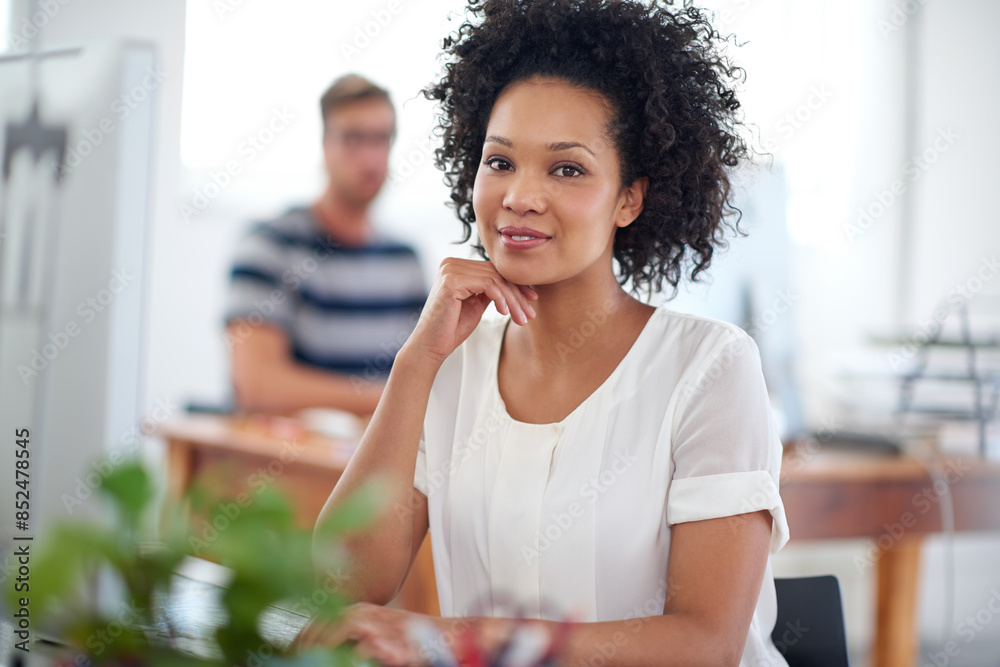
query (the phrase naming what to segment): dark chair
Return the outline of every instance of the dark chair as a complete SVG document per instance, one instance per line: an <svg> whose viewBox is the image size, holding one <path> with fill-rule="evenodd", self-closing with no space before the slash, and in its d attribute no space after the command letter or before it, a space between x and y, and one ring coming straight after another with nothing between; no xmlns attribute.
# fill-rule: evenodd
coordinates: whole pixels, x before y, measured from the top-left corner
<svg viewBox="0 0 1000 667"><path fill-rule="evenodd" d="M834 575L812 577L775 579L777 603L777 616L772 638L780 653L784 656L790 667L848 667L847 646L842 602L838 580Z"/></svg>

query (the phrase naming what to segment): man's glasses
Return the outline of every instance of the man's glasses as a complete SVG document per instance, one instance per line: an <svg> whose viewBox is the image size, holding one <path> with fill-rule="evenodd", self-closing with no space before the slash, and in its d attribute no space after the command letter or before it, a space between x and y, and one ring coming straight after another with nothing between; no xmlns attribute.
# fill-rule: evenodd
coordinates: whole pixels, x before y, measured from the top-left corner
<svg viewBox="0 0 1000 667"><path fill-rule="evenodd" d="M338 131L332 130L327 133L327 140L335 144L339 144L348 150L357 150L366 146L383 149L389 149L394 138L394 132L370 132L354 130Z"/></svg>

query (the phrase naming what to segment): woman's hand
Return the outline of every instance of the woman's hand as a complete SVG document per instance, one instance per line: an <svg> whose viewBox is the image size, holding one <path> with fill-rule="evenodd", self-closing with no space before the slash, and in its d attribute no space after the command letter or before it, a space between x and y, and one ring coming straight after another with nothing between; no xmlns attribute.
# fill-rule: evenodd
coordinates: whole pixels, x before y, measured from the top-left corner
<svg viewBox="0 0 1000 667"><path fill-rule="evenodd" d="M335 647L349 641L356 642L355 652L364 659L373 658L386 667L421 665L427 664L427 659L409 638L407 627L413 620L426 618L419 614L367 603L358 603L348 607L338 622L312 621L300 633L295 641L300 650L311 647Z"/></svg>
<svg viewBox="0 0 1000 667"><path fill-rule="evenodd" d="M365 603L350 605L338 621L312 621L300 633L293 644L300 650L315 647L333 648L352 641L356 655L365 660L374 659L386 667L408 667L455 662L455 655L464 656L461 664L480 664L472 657L477 655L494 665L504 648L510 650L509 641L519 632L520 652L530 645L544 655L553 642L552 630L547 622L500 618L469 617L459 618L441 618ZM555 627L558 634L565 633L565 627Z"/></svg>
<svg viewBox="0 0 1000 667"><path fill-rule="evenodd" d="M529 287L511 283L500 275L491 262L448 258L440 264L439 273L416 327L405 345L420 351L421 356L428 355L437 362L443 362L474 330L490 302L494 303L499 313L510 314L516 324L524 325L536 315L529 302L538 299L537 293Z"/></svg>

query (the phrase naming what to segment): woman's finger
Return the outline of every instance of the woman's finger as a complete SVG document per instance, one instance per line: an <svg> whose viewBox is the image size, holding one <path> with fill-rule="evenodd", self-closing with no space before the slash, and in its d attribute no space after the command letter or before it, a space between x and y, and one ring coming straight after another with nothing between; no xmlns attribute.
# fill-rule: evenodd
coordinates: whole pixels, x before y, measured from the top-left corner
<svg viewBox="0 0 1000 667"><path fill-rule="evenodd" d="M538 300L539 296L537 292L531 286L525 285L516 285L516 286L522 294L526 298L530 301Z"/></svg>
<svg viewBox="0 0 1000 667"><path fill-rule="evenodd" d="M508 300L508 304L513 304L512 320L516 323L522 325L527 324L528 321L536 315L534 309L520 289L520 286L510 282L500 277Z"/></svg>
<svg viewBox="0 0 1000 667"><path fill-rule="evenodd" d="M318 646L332 646L337 644L330 643L336 631L336 625L329 621L322 621L313 619L299 633L294 642L295 647L304 648Z"/></svg>
<svg viewBox="0 0 1000 667"><path fill-rule="evenodd" d="M529 286L522 286L510 282L503 277L490 261L449 259L442 264L442 271L450 277L453 288L477 289L465 281L475 276L480 276L483 282L475 281L483 292L487 294L494 303L499 314L510 315L516 323L523 324L536 315L529 302L538 298L537 293ZM491 285L497 285L499 292L491 290ZM466 291L469 296L473 295Z"/></svg>
<svg viewBox="0 0 1000 667"><path fill-rule="evenodd" d="M350 607L338 620L321 620L313 619L300 633L295 642L302 646L318 646L335 647L349 641L361 641L369 634L374 631L374 627L366 618L366 609L361 605Z"/></svg>
<svg viewBox="0 0 1000 667"><path fill-rule="evenodd" d="M492 300L498 312L503 315L511 314L508 298L503 289L498 286L493 280L487 279L483 286L484 293Z"/></svg>

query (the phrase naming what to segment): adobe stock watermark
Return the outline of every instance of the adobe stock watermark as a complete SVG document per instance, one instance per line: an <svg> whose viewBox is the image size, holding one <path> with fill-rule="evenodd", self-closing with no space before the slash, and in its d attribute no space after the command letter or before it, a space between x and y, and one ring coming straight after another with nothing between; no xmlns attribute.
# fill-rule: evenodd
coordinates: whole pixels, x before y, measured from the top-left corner
<svg viewBox="0 0 1000 667"><path fill-rule="evenodd" d="M818 431L800 443L796 443L795 456L782 459L781 470L777 485L770 476L759 476L754 491L742 499L739 513L726 517L728 524L733 531L748 522L746 515L763 510L771 510L776 504L780 496L780 485L791 472L799 470L818 455L822 448L822 444L830 441L840 425L835 417L829 417L824 419Z"/></svg>
<svg viewBox="0 0 1000 667"><path fill-rule="evenodd" d="M78 304L75 310L83 322L71 318L62 328L47 334L47 342L43 343L40 350L36 347L31 349L29 364L19 364L17 370L23 384L27 387L30 380L37 377L48 368L82 331L82 327L91 323L112 304L118 294L122 293L136 278L123 269L113 271L107 286Z"/></svg>
<svg viewBox="0 0 1000 667"><path fill-rule="evenodd" d="M336 570L328 568L324 571L324 577L321 585L316 588L311 595L302 597L298 600L292 602L288 609L302 615L313 616L327 604L333 595L339 595L345 584L351 579L351 575L338 566Z"/></svg>
<svg viewBox="0 0 1000 667"><path fill-rule="evenodd" d="M397 157L393 158L393 163L388 175L386 186L389 190L397 188L427 162L433 162L435 150L430 138L426 137L420 141L410 145L411 147L406 153L401 155L400 150L396 149L394 153Z"/></svg>
<svg viewBox="0 0 1000 667"><path fill-rule="evenodd" d="M167 76L165 71L147 67L143 79L131 89L113 100L110 106L110 115L104 116L92 127L83 130L81 139L67 149L65 159L56 166L60 176L69 174L76 170L89 156L93 154L106 138L114 133L122 122L126 120L137 108L148 100L154 90L160 86Z"/></svg>
<svg viewBox="0 0 1000 667"><path fill-rule="evenodd" d="M452 648L458 643L460 637L465 636L473 626L468 610L464 610L449 619L448 629L435 634L434 639L421 645L419 655L425 662L419 664L449 664L448 660L455 654Z"/></svg>
<svg viewBox="0 0 1000 667"><path fill-rule="evenodd" d="M915 15L926 2L926 0L905 0L893 4L888 19L879 19L877 26L881 35L884 39L904 26L911 17Z"/></svg>
<svg viewBox="0 0 1000 667"><path fill-rule="evenodd" d="M780 638L774 642L777 649L783 654L787 649L796 645L810 630L810 628L802 625L801 619L796 619L794 622L786 620Z"/></svg>
<svg viewBox="0 0 1000 667"><path fill-rule="evenodd" d="M179 205L178 211L184 223L188 224L205 210L226 189L232 184L234 178L240 174L245 167L251 163L287 129L296 118L295 114L284 107L272 109L272 114L261 128L247 136L237 147L237 156L226 161L223 167L212 171L207 182L196 188L190 200Z"/></svg>
<svg viewBox="0 0 1000 667"><path fill-rule="evenodd" d="M865 553L854 557L853 561L859 572L863 574L867 569L876 564L883 554L905 537L907 531L917 524L917 514L907 511L902 513L896 522L883 524L884 532L876 539L869 540ZM948 460L942 472L944 479L935 479L933 483L913 496L911 503L920 515L924 515L940 502L942 498L950 493L950 486L960 480L972 468L958 460Z"/></svg>
<svg viewBox="0 0 1000 667"><path fill-rule="evenodd" d="M804 101L778 119L775 124L775 131L786 141L791 139L794 135L814 118L815 114L833 98L833 93L826 83L812 85L809 89L809 94ZM772 137L762 140L761 145L766 151L773 152L779 147L778 141Z"/></svg>
<svg viewBox="0 0 1000 667"><path fill-rule="evenodd" d="M625 616L623 620L632 633L636 634L654 618L662 615L666 604L674 598L684 587L672 577L668 580L661 577L658 582L657 594L634 606Z"/></svg>
<svg viewBox="0 0 1000 667"><path fill-rule="evenodd" d="M502 406L494 406L481 425L474 430L458 447L442 465L433 470L428 470L426 475L427 497L429 498L448 481L461 465L467 461L484 446L490 434L494 433L508 420ZM412 492L405 502L395 502L394 511L398 520L404 523L409 523L415 510Z"/></svg>
<svg viewBox="0 0 1000 667"><path fill-rule="evenodd" d="M16 32L10 32L7 36L7 42L11 50L16 53L22 53L28 50L29 44L39 33L61 10L63 6L70 4L71 0L39 0L35 4L38 9L28 17L22 18L19 29L15 28Z"/></svg>
<svg viewBox="0 0 1000 667"><path fill-rule="evenodd" d="M955 285L945 299L947 306L937 307L930 317L920 322L913 334L909 336L898 350L887 352L887 359L893 371L898 371L907 365L921 347L926 344L936 336L947 317L961 308L966 304L1000 273L1000 262L995 254L990 257L983 256L978 268L965 281Z"/></svg>
<svg viewBox="0 0 1000 667"><path fill-rule="evenodd" d="M247 649L245 658L240 664L246 667L263 667L264 665L271 664L273 658L275 654L275 649L270 644L265 642L260 645L256 650Z"/></svg>
<svg viewBox="0 0 1000 667"><path fill-rule="evenodd" d="M216 14L217 18L221 21L225 20L228 14L235 12L239 7L243 6L246 0L213 0L212 7Z"/></svg>
<svg viewBox="0 0 1000 667"><path fill-rule="evenodd" d="M363 52L392 22L395 17L401 13L403 8L400 0L389 0L383 8L371 11L369 19L362 25L355 27L352 41L342 40L339 45L341 53L347 64L351 64L352 60Z"/></svg>
<svg viewBox="0 0 1000 667"><path fill-rule="evenodd" d="M750 341L738 337L726 342L710 364L698 372L697 377L683 383L681 390L684 395L689 398L706 390L711 382L718 380L728 371L733 368L739 359L751 352L754 348ZM799 297L791 288L778 291L769 304L750 324L746 330L748 335L759 336L767 331L777 323L783 315L789 313Z"/></svg>
<svg viewBox="0 0 1000 667"><path fill-rule="evenodd" d="M372 359L366 359L365 368L361 375L353 374L349 377L355 394L360 394L363 389L375 382L383 382L387 372L391 367L397 355L411 334L420 318L420 313L416 313L409 319L406 329L399 332L394 340L382 341L379 345L380 352Z"/></svg>
<svg viewBox="0 0 1000 667"><path fill-rule="evenodd" d="M792 287L778 290L770 302L751 322L746 330L748 334L754 337L760 336L768 331L780 320L782 315L789 313L792 308L799 300L799 296Z"/></svg>
<svg viewBox="0 0 1000 667"><path fill-rule="evenodd" d="M85 643L90 652L90 657L99 658L109 646L129 628L135 626L141 618L140 609L136 606L136 602L134 600L126 604L115 619L108 623L105 628L97 630L88 637Z"/></svg>
<svg viewBox="0 0 1000 667"><path fill-rule="evenodd" d="M209 548L230 525L241 515L242 511L252 505L257 495L267 488L283 475L287 464L291 464L301 456L303 445L295 440L284 440L279 455L266 464L259 467L247 477L246 484L253 491L240 493L229 502L221 502L216 505L217 512L209 518L202 518L200 536L191 535L188 539L189 545L195 556L199 556L203 551Z"/></svg>
<svg viewBox="0 0 1000 667"><path fill-rule="evenodd" d="M541 554L545 553L551 546L572 529L575 523L586 514L584 502L574 501L569 503L564 512L551 512L548 523L537 532L535 545L522 544L520 550L522 557L527 564L531 565L537 562ZM579 491L580 496L593 504L623 477L639 458L629 452L618 450L611 461L599 474L583 483Z"/></svg>
<svg viewBox="0 0 1000 667"><path fill-rule="evenodd" d="M283 286L275 288L264 298L251 301L252 308L246 313L230 319L236 325L226 328L223 335L227 350L231 352L234 347L248 339L257 328L272 321L272 316L289 298L286 290L290 291L297 290L310 275L317 271L320 265L330 257L332 251L318 244L313 247L312 255L299 259L281 275L280 281ZM328 235L326 238L331 245L335 245Z"/></svg>
<svg viewBox="0 0 1000 667"><path fill-rule="evenodd" d="M665 605L684 587L670 578L669 582L662 578L658 581L656 594L633 607L624 617L625 625L632 635L637 635L656 619L663 617ZM623 630L612 633L609 641L595 643L589 656L581 659L577 664L583 667L607 667L616 663L614 659L620 649L627 645L631 641L631 637Z"/></svg>
<svg viewBox="0 0 1000 667"><path fill-rule="evenodd" d="M606 322L613 307L613 301L607 301L598 310L587 310L584 314L584 321L578 326L570 327L567 337L556 344L556 349L560 362L564 363L569 356L583 348L587 340L593 336L602 325Z"/></svg>
<svg viewBox="0 0 1000 667"><path fill-rule="evenodd" d="M793 450L794 456L783 459L779 481L779 486L791 473L799 470L820 453L824 444L828 443L836 432L842 428L843 424L835 417L825 417L822 421L820 427L815 433L810 435L802 441L796 442Z"/></svg>
<svg viewBox="0 0 1000 667"><path fill-rule="evenodd" d="M134 599L124 604L115 619L111 620L104 628L96 630L87 637L84 644L89 649L88 653L77 653L70 664L76 667L91 667L104 661L98 660L110 646L128 629L135 629L142 618L141 610Z"/></svg>
<svg viewBox="0 0 1000 667"><path fill-rule="evenodd" d="M745 515L765 510L769 511L780 503L779 486L767 471L751 471L763 473L755 476L755 490L742 498L741 506L738 514L726 517L730 529L734 531L739 527L749 523Z"/></svg>
<svg viewBox="0 0 1000 667"><path fill-rule="evenodd" d="M180 410L180 405L170 399L157 399L153 408L142 420L120 435L117 447L104 458L91 463L91 471L76 478L76 483L72 493L62 493L60 499L68 514L73 515L76 509L84 504L112 473L115 469L130 459L138 450L144 437L156 431L158 427L169 419Z"/></svg>
<svg viewBox="0 0 1000 667"><path fill-rule="evenodd" d="M750 6L750 0L732 0L729 5L720 9L714 13L713 26L720 30L725 27L727 28L736 21L738 13L744 13Z"/></svg>
<svg viewBox="0 0 1000 667"><path fill-rule="evenodd" d="M779 651L783 653L788 649L796 645L812 628L803 625L801 619L798 618L794 621L786 620L781 630L780 638L774 641L775 646ZM770 667L774 664L770 656L765 655L761 656L757 656L755 660L749 663L747 667Z"/></svg>
<svg viewBox="0 0 1000 667"><path fill-rule="evenodd" d="M700 394L708 389L710 383L719 379L729 370L735 366L737 360L747 354L750 348L740 340L734 340L728 342L720 353L715 357L710 365L699 372L696 380L685 382L680 390L689 401L695 394Z"/></svg>
<svg viewBox="0 0 1000 667"><path fill-rule="evenodd" d="M962 638L966 645L972 642L979 633L983 632L1000 612L1000 589L992 588L987 602L973 615L967 616L955 626L955 634ZM929 662L923 662L921 667L948 667L953 659L960 655L962 647L957 641L949 640L942 648L943 650L927 654Z"/></svg>
<svg viewBox="0 0 1000 667"><path fill-rule="evenodd" d="M924 150L910 157L902 167L902 177L893 180L888 187L874 193L872 199L867 205L858 208L856 222L843 225L845 235L852 244L878 221L896 202L906 191L909 185L919 180L961 137L950 127L938 129L936 136Z"/></svg>

